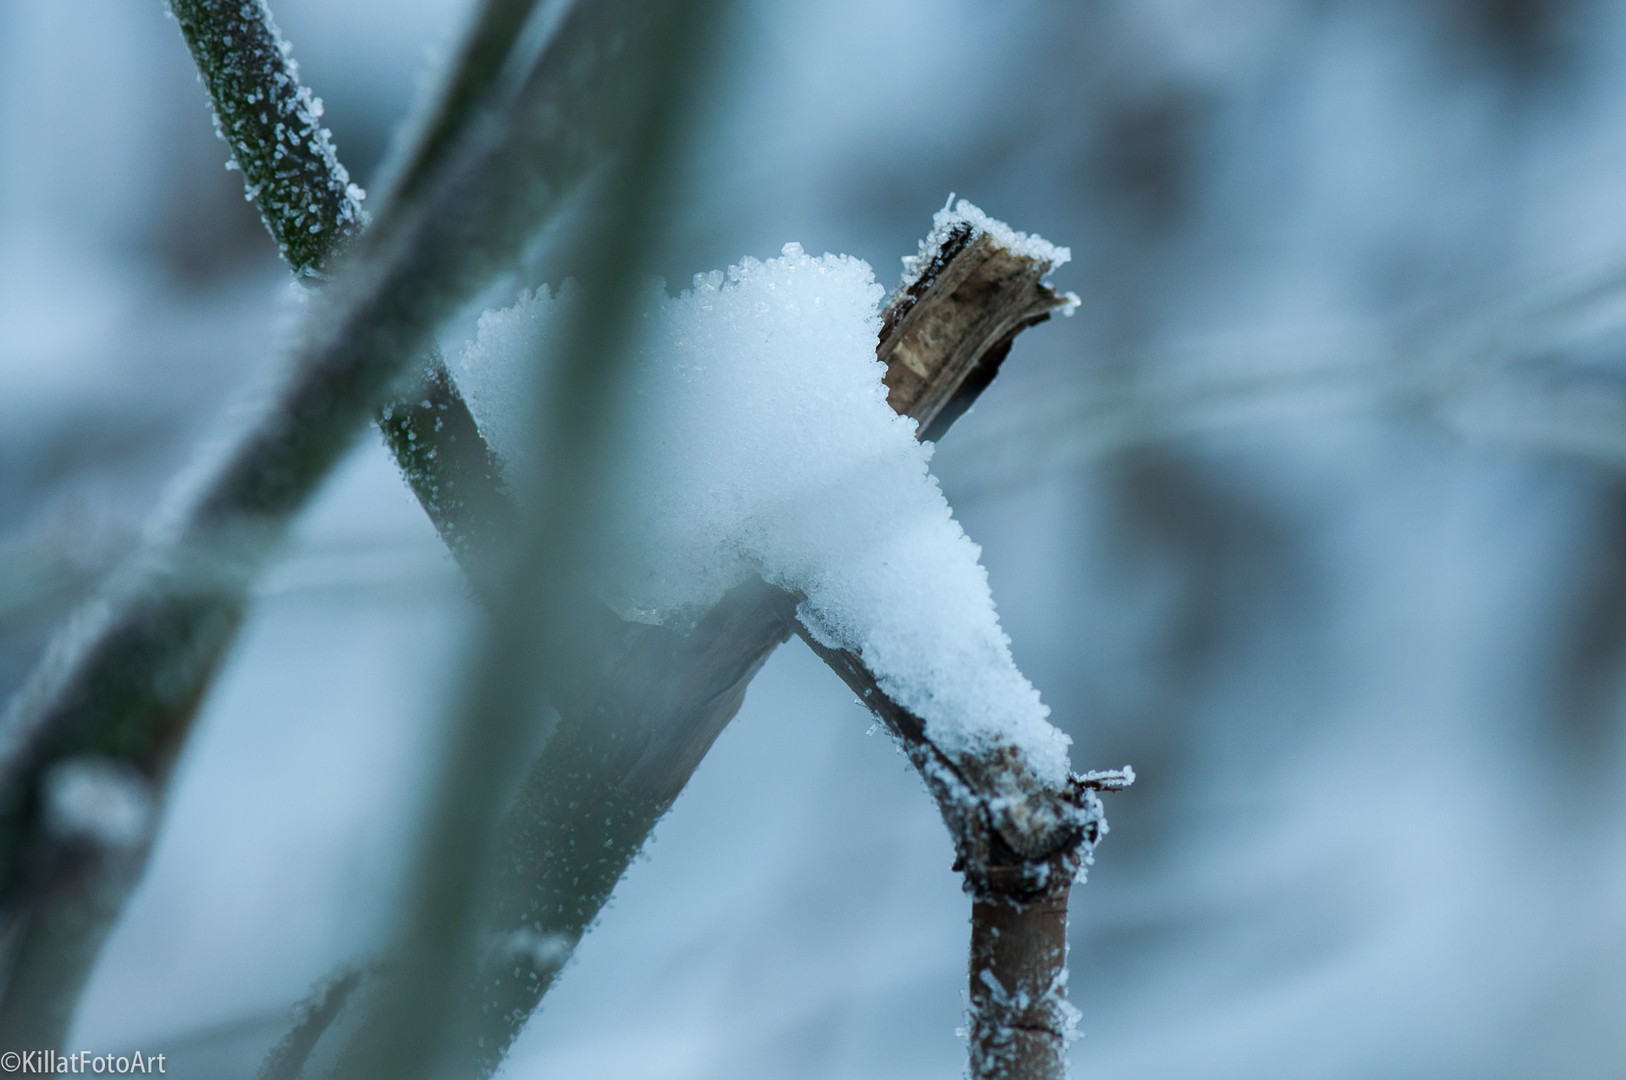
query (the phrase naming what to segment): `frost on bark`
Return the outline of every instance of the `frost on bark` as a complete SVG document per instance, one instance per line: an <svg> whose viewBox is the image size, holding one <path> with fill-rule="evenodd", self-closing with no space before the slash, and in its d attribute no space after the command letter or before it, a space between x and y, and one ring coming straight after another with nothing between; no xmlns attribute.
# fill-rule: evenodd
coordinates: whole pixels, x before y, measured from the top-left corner
<svg viewBox="0 0 1626 1080"><path fill-rule="evenodd" d="M803 639L838 674L900 742L937 803L955 845L956 867L973 902L969 982L970 1074L973 1080L1059 1080L1066 1076L1066 1049L1077 1013L1067 1001L1066 935L1068 898L1107 827L1098 792L1121 790L1133 782L1133 770L1074 774L1059 788L1042 783L1018 753L1007 748L975 755L949 753L933 743L924 722L890 700L856 655L827 647L803 631ZM782 598L786 618L793 617L795 597Z"/></svg>
<svg viewBox="0 0 1626 1080"><path fill-rule="evenodd" d="M378 411L377 424L397 464L449 551L468 575L478 595L489 595L492 556L515 531L518 520L497 462L475 425L474 419L437 353L406 395Z"/></svg>
<svg viewBox="0 0 1626 1080"><path fill-rule="evenodd" d="M276 27L265 0L170 0L170 7L209 90L218 132L232 147L232 165L243 173L246 197L255 202L282 255L299 275L319 275L330 256L358 233L364 223L363 192L352 182L336 155L328 129L322 126L323 105L299 80L297 66Z"/></svg>

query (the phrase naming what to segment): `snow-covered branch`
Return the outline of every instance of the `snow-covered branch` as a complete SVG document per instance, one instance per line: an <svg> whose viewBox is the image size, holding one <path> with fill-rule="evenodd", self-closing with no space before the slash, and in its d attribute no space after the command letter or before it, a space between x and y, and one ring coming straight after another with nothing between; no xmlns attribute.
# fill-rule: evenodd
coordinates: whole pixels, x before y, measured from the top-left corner
<svg viewBox="0 0 1626 1080"><path fill-rule="evenodd" d="M795 621L804 640L848 685L901 743L938 805L955 844L958 868L973 902L969 979L970 1076L975 1080L1063 1080L1076 1011L1067 1001L1067 908L1071 889L1092 860L1094 847L1107 828L1098 792L1122 790L1134 782L1133 769L1072 774L1061 784L1047 783L1035 770L1020 746L1009 746L969 753L947 750L935 741L928 724L892 699L858 654L826 645ZM798 597L782 597L787 619L793 619Z"/></svg>
<svg viewBox="0 0 1626 1080"><path fill-rule="evenodd" d="M494 1071L655 826L741 703L749 683L771 651L790 634L795 602L784 590L754 577L730 589L685 632L621 618L600 605L585 606L573 626L580 663L553 691L558 720L507 818L492 862L499 876L477 936L482 958L471 980L459 1059ZM979 231L950 229L929 238L917 263L934 271L912 276L913 290L899 289L887 311L913 308L916 319L886 318L877 350L895 371L909 354L923 390L911 414L923 431L951 399L967 405L988 379L959 394L988 359L1001 359L1012 334L1068 303L1040 281L1051 263ZM531 340L542 312L523 307L482 328L481 350L529 353L556 343ZM918 334L901 350L899 336L911 326L1005 327L967 345L966 336ZM515 395L513 385L488 385L474 404L490 409ZM364 1013L376 1007L360 997Z"/></svg>
<svg viewBox="0 0 1626 1080"><path fill-rule="evenodd" d="M556 704L561 716L508 819L498 863L502 873L485 935L492 945L476 982L482 1003L467 1051L494 1069L659 820L741 704L752 676L797 623L791 594L754 577L732 588L684 634L658 625L621 621L606 611L593 627L595 664L566 686ZM916 393L898 410L918 422L915 431L946 431L945 411L954 402L958 416L986 386L1015 333L1070 302L1041 282L1051 261L987 230L949 226L927 239L910 282L888 303L876 354L887 359L888 383L904 384L904 364ZM545 951L511 948L505 944L542 937L553 945ZM853 666L874 684L874 676L850 653L837 660ZM958 328L948 333L921 332L927 328Z"/></svg>

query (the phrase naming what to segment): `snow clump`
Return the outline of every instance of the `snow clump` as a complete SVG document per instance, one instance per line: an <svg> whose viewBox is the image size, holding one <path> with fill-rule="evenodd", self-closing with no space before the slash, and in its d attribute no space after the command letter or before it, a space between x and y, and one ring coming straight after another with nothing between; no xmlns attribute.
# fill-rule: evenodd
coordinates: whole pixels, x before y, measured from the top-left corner
<svg viewBox="0 0 1626 1080"><path fill-rule="evenodd" d="M599 577L601 595L624 617L686 630L730 589L755 575L806 597L797 615L816 640L859 654L891 698L924 720L931 741L950 755L977 755L1001 746L1019 749L1042 783L1060 786L1068 776L1067 737L1047 722L1048 709L1014 664L975 545L962 531L928 466L932 448L916 440L916 423L889 408L876 349L883 292L866 262L847 256L812 257L790 243L778 257L696 277L692 288L674 299L652 286L637 309L642 325L630 381L631 417L619 442L626 450ZM535 396L525 372L559 342L575 292L569 284L559 293L525 293L513 307L486 313L454 376L511 480L533 466Z"/></svg>

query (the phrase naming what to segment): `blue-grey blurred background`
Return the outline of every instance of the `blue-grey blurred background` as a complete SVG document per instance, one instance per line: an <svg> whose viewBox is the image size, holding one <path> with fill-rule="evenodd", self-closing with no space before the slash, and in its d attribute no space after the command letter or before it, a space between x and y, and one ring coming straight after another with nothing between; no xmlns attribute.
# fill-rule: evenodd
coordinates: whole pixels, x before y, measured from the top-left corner
<svg viewBox="0 0 1626 1080"><path fill-rule="evenodd" d="M670 282L789 242L865 257L889 285L950 191L1074 251L1055 281L1083 298L1077 314L1025 333L994 388L942 443L937 472L985 561L1017 659L1074 738L1076 767L1136 766L1140 782L1110 803L1111 834L1072 906L1072 999L1084 1010L1075 1074L1148 1078L1598 1078L1626 1076L1626 413L1626 238L1626 4L1572 0L746 0L671 225ZM161 0L4 0L0 5L0 689L15 688L64 614L126 545L171 476L232 421L232 402L265 375L302 306L213 134L204 94ZM74 1049L166 1052L175 1076L245 1075L307 985L379 941L473 612L450 562L376 439L366 438L331 483L261 595L183 760L153 864L99 966L72 1037ZM514 1053L506 1077L732 1080L958 1076L967 916L946 833L914 775L836 679L794 641L776 655ZM281 0L273 5L352 172L365 183L465 14L466 0Z"/></svg>

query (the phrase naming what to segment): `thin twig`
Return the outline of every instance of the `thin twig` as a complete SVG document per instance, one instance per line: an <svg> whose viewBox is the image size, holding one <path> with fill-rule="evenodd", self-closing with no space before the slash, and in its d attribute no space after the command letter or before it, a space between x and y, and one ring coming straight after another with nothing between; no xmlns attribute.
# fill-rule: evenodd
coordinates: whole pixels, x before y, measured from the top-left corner
<svg viewBox="0 0 1626 1080"><path fill-rule="evenodd" d="M322 982L296 1009L291 1028L268 1054L261 1067L256 1080L296 1080L317 1043L337 1018L346 1003L359 986L369 969L358 966L348 968Z"/></svg>
<svg viewBox="0 0 1626 1080"><path fill-rule="evenodd" d="M1065 1080L1066 1050L1077 1013L1067 1001L1066 935L1068 898L1079 873L1089 864L1106 824L1098 792L1122 790L1134 782L1133 770L1074 774L1060 789L1041 783L1013 747L970 755L949 753L934 743L921 719L890 700L857 654L825 645L795 622L804 641L833 669L899 740L933 796L955 843L957 868L973 901L969 980L970 1077L974 1080ZM778 599L785 619L793 619L799 598L786 594Z"/></svg>
<svg viewBox="0 0 1626 1080"><path fill-rule="evenodd" d="M542 63L603 67L613 73L626 102L623 153L617 161L591 231L593 246L578 257L586 303L548 366L541 400L554 403L539 427L539 470L521 519L522 533L508 566L460 708L456 712L390 957L392 974L339 1052L330 1076L402 1079L465 1074L469 1063L448 1034L471 1026L477 1006L472 987L481 941L481 904L493 867L493 840L508 793L519 779L540 706L584 659L579 613L585 591L582 573L595 531L594 502L608 454L605 438L620 395L619 370L626 364L633 326L625 316L626 280L640 268L658 224L683 120L722 4L708 0L609 0L578 6L566 15Z"/></svg>
<svg viewBox="0 0 1626 1080"><path fill-rule="evenodd" d="M386 162L384 186L390 198L411 199L467 131L472 117L492 108L499 94L498 83L505 70L512 72L518 64L513 55L527 23L531 21L542 0L480 0L448 76L426 115L421 119L417 136L406 144L408 148L399 161Z"/></svg>
<svg viewBox="0 0 1626 1080"><path fill-rule="evenodd" d="M491 576L501 548L517 534L518 515L502 478L499 463L478 430L472 414L437 353L409 395L380 409L377 423L398 465L441 538L470 579L478 596L489 597L493 591Z"/></svg>

